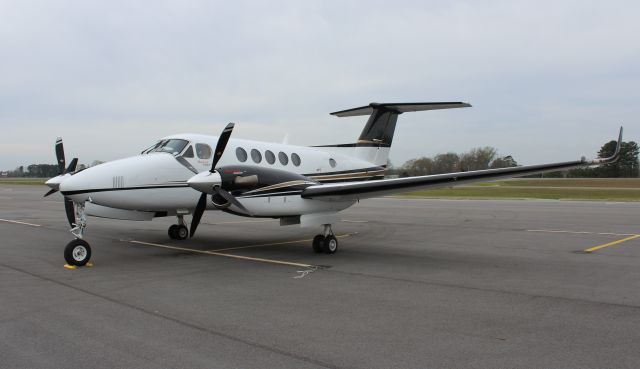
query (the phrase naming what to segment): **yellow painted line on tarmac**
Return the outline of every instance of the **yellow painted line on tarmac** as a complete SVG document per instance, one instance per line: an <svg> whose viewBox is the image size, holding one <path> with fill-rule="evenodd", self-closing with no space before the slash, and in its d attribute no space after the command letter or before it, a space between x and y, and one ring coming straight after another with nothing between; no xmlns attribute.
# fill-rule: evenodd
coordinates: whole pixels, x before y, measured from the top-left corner
<svg viewBox="0 0 640 369"><path fill-rule="evenodd" d="M10 223L25 225L35 227L41 227L41 225L37 224L29 223L20 221L4 219L0 219L0 221Z"/></svg>
<svg viewBox="0 0 640 369"><path fill-rule="evenodd" d="M634 236L637 234L631 233L620 233L598 232L580 231L558 230L553 230L542 229L538 230L527 230L527 232L533 232L554 233L558 233L581 234L587 234L602 235L625 236Z"/></svg>
<svg viewBox="0 0 640 369"><path fill-rule="evenodd" d="M258 244L243 246L234 247L211 250L216 252L223 251L227 251L240 249L255 248L259 247L272 246L290 244L306 242L312 242L314 239L304 239L300 240L286 241L272 243ZM351 236L356 233L346 233L348 234L336 235L336 238L343 238Z"/></svg>
<svg viewBox="0 0 640 369"><path fill-rule="evenodd" d="M635 239L640 238L640 235L637 234L626 238L615 241L600 245L584 250L584 252L590 253L601 249L619 244Z"/></svg>
<svg viewBox="0 0 640 369"><path fill-rule="evenodd" d="M132 240L128 242L143 245L156 247L163 248L173 250L184 251L203 254L218 256L251 261L274 264L291 266L307 268L312 268L316 266L308 264L300 263L278 260L244 256L217 252L215 251L202 250L179 247L145 242Z"/></svg>

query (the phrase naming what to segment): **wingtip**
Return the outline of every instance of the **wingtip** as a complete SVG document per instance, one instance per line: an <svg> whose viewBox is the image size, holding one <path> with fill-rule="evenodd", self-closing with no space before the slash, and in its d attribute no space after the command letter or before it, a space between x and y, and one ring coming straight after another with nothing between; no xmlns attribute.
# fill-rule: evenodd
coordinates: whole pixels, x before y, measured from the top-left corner
<svg viewBox="0 0 640 369"><path fill-rule="evenodd" d="M619 135L618 142L620 144L622 143L623 135L623 126L621 126L619 131Z"/></svg>

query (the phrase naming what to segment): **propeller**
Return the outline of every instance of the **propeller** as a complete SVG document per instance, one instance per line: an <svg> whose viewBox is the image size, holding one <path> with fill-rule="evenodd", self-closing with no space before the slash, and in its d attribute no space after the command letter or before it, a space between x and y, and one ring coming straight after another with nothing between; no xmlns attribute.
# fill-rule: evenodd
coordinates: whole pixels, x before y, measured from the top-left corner
<svg viewBox="0 0 640 369"><path fill-rule="evenodd" d="M61 138L57 138L55 146L55 150L59 171L59 175L48 180L45 184L51 188L44 196L44 198L54 193L58 192L60 184L67 176L67 174L72 175L75 171L77 166L78 160L77 158L73 158L66 169L65 166L65 155L64 150L63 143Z"/></svg>
<svg viewBox="0 0 640 369"><path fill-rule="evenodd" d="M59 169L59 175L63 174L63 173L65 169L65 156L64 151L63 142L61 137L58 137L55 144L55 150L57 162Z"/></svg>
<svg viewBox="0 0 640 369"><path fill-rule="evenodd" d="M221 187L221 179L220 175L216 170L216 166L224 152L234 127L234 123L229 123L223 130L218 140L214 153L211 168L208 173L202 173L191 178L205 178L204 182L196 181L188 181L192 187L202 192L193 214L190 230L190 237L193 237L202 217L203 214L206 209L206 198L209 193L212 193L212 196L226 200L228 204L232 204L246 214L252 214L229 192ZM215 175L212 181L210 176ZM212 182L216 184L211 186Z"/></svg>
<svg viewBox="0 0 640 369"><path fill-rule="evenodd" d="M76 171L78 160L78 158L73 158L67 167L66 162L64 148L62 138L56 138L55 151L57 163L59 171L59 175L48 180L45 184L51 188L43 197L46 197L59 191L59 187L61 182ZM64 199L64 206L67 219L71 227L74 227L76 221L74 204L72 200L65 196Z"/></svg>

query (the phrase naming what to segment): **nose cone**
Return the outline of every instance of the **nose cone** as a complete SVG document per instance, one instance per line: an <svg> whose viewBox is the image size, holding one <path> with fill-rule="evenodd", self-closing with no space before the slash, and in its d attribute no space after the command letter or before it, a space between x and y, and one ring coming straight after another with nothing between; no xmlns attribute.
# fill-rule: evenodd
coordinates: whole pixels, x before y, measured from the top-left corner
<svg viewBox="0 0 640 369"><path fill-rule="evenodd" d="M221 176L216 172L212 173L207 171L198 174L194 176L187 180L187 184L194 189L201 192L211 194L213 193L213 186L221 186Z"/></svg>
<svg viewBox="0 0 640 369"><path fill-rule="evenodd" d="M88 184L87 178L90 173L91 169L86 169L68 177L59 182L58 186L60 191L64 196L68 197L77 202L87 201L89 194L87 191L91 188ZM49 181L54 181L57 177Z"/></svg>
<svg viewBox="0 0 640 369"><path fill-rule="evenodd" d="M60 184L71 176L71 174L64 174L52 178L46 181L45 183L48 187L52 189L59 190Z"/></svg>

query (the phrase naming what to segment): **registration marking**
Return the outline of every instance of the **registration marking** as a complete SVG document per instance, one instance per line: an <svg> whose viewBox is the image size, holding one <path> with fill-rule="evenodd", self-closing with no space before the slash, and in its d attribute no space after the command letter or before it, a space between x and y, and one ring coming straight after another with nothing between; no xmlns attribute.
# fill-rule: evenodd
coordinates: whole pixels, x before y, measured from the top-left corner
<svg viewBox="0 0 640 369"><path fill-rule="evenodd" d="M619 240L600 245L589 248L585 250L584 251L584 252L589 253L608 247L612 246L635 239L640 238L640 235L636 234Z"/></svg>
<svg viewBox="0 0 640 369"><path fill-rule="evenodd" d="M20 221L5 219L0 219L0 221L10 223L25 225L35 227L41 227L41 225L37 224L29 223Z"/></svg>
<svg viewBox="0 0 640 369"><path fill-rule="evenodd" d="M192 249L188 248L165 245L152 243L133 240L128 241L131 243L162 248L173 250L184 251L203 254L232 258L236 259L252 261L266 263L283 265L307 268L311 268L315 267L314 265L271 259L244 256L205 250Z"/></svg>

